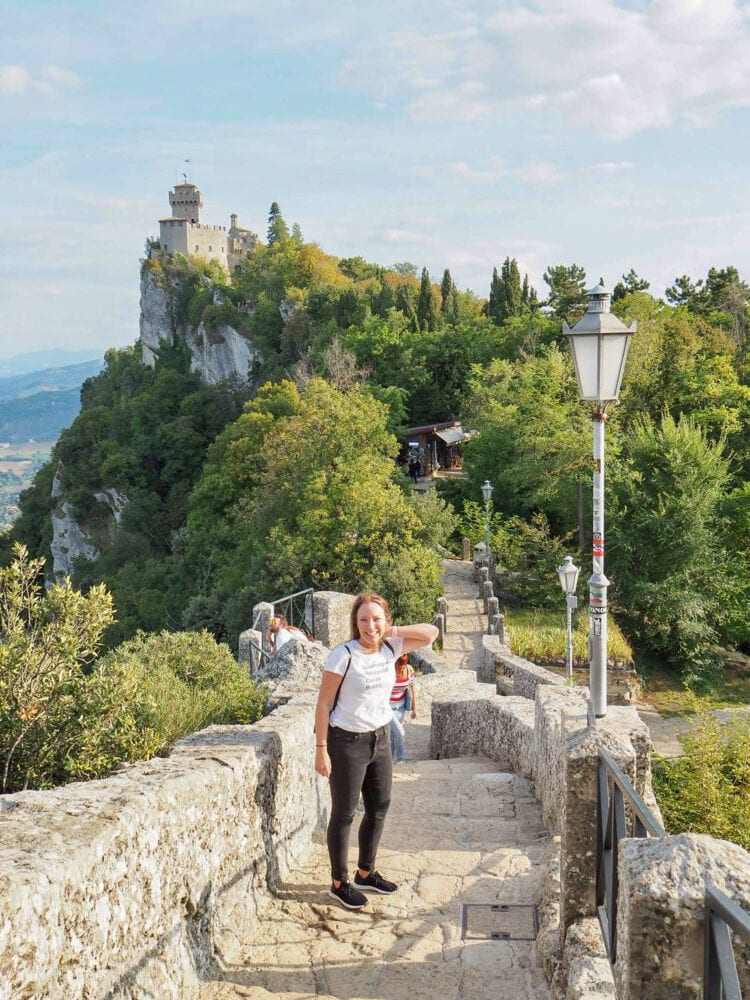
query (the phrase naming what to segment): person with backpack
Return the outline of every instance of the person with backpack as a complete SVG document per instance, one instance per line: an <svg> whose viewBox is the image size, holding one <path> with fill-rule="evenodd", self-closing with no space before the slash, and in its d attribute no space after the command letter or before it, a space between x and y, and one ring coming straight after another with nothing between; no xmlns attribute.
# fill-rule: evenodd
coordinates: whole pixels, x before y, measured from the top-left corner
<svg viewBox="0 0 750 1000"><path fill-rule="evenodd" d="M404 721L407 711L413 720L417 717L416 692L414 685L414 671L409 663L407 654L402 654L396 662L396 680L390 696L390 704L392 715L390 730L390 741L392 761L396 763L403 763L405 759L405 738Z"/></svg>
<svg viewBox="0 0 750 1000"><path fill-rule="evenodd" d="M399 886L381 876L375 867L376 855L390 801L392 778L392 764L390 746L390 696L396 680L395 662L402 654L432 644L438 636L438 629L429 623L393 626L387 602L376 593L367 590L356 598L351 611L351 641L334 647L325 665L315 713L315 771L330 781L331 811L327 834L332 879L329 895L348 909L359 910L367 904L365 892L394 893ZM358 864L352 883L348 877L348 856L350 832L361 792L365 812L358 831Z"/></svg>

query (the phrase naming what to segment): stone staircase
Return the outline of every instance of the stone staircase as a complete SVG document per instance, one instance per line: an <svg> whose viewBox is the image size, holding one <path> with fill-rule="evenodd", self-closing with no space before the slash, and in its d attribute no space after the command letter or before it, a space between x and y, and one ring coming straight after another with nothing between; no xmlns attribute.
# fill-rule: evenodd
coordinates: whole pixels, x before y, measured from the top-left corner
<svg viewBox="0 0 750 1000"><path fill-rule="evenodd" d="M425 704L417 721L407 727L407 763L395 768L393 798L378 859L379 868L402 885L395 897L372 897L367 912L346 912L328 897L328 862L324 843L312 843L308 859L294 869L274 895L259 898L257 934L240 949L241 960L220 967L201 987L200 1000L229 1000L233 998L381 998L387 1000L412 1000L437 996L450 1000L541 1000L550 996L545 978L536 960L535 926L549 861L556 849L543 826L540 806L527 779L503 772L486 757L428 760L429 706ZM474 669L479 662L482 622L470 563L445 564L444 581L450 616L443 655L451 669Z"/></svg>

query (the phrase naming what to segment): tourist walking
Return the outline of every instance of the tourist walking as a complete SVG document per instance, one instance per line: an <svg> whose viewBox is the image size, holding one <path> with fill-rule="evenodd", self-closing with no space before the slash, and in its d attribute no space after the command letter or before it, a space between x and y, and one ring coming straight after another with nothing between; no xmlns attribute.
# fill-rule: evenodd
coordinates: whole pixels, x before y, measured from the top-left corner
<svg viewBox="0 0 750 1000"><path fill-rule="evenodd" d="M417 718L416 691L414 685L414 671L409 663L407 654L402 654L395 663L396 680L390 696L390 704L392 715L390 733L391 756L393 762L403 763L405 759L405 716L408 711L412 719Z"/></svg>
<svg viewBox="0 0 750 1000"><path fill-rule="evenodd" d="M328 659L323 674L315 715L315 770L330 781L331 811L327 834L332 880L329 894L350 910L366 906L365 892L394 893L399 886L381 876L375 867L376 855L391 797L392 767L390 744L390 696L396 680L395 662L402 654L432 644L439 632L431 623L393 626L386 600L372 592L364 592L355 599L351 614L351 641L334 647ZM365 812L358 831L358 860L353 882L348 878L348 852L351 827L361 792Z"/></svg>

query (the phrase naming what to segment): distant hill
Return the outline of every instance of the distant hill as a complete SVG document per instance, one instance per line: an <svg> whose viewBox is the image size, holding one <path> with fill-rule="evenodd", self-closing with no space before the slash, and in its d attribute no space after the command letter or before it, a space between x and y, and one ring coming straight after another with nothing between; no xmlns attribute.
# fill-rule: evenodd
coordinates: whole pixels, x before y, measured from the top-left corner
<svg viewBox="0 0 750 1000"><path fill-rule="evenodd" d="M53 441L57 439L62 429L71 425L80 411L80 386L62 391L36 393L25 397L0 401L0 442L21 443L31 439L39 441Z"/></svg>
<svg viewBox="0 0 750 1000"><path fill-rule="evenodd" d="M55 441L63 428L71 425L80 410L80 388L85 380L99 373L104 361L97 359L60 367L49 367L15 375L3 375L0 379L0 442L22 443L32 439L38 441ZM61 351L57 354L75 353ZM41 352L49 355L54 352Z"/></svg>
<svg viewBox="0 0 750 1000"><path fill-rule="evenodd" d="M79 390L83 381L99 373L103 365L103 360L89 360L82 363L59 367L50 367L21 374L0 376L0 402L28 397L43 393L54 393L74 389Z"/></svg>
<svg viewBox="0 0 750 1000"><path fill-rule="evenodd" d="M21 353L7 357L0 357L0 379L12 376L36 372L50 368L61 368L80 364L86 362L101 361L103 352L96 349L68 350L61 348L48 349Z"/></svg>

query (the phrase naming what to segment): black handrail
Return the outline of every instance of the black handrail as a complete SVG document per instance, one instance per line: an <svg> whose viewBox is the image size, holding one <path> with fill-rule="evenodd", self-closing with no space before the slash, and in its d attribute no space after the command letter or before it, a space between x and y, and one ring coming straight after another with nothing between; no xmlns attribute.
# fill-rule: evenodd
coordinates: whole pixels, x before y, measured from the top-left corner
<svg viewBox="0 0 750 1000"><path fill-rule="evenodd" d="M666 837L666 832L607 749L599 746L597 774L597 811L596 900L598 916L609 961L614 966L617 947L618 846L623 837ZM750 915L715 886L707 883L705 893L704 922L704 971L703 1000L743 1000L731 937L732 931L750 948Z"/></svg>
<svg viewBox="0 0 750 1000"><path fill-rule="evenodd" d="M746 946L750 946L750 915L714 885L707 885L705 896L704 927L704 1000L743 1000L734 951L732 946L731 931L739 936Z"/></svg>
<svg viewBox="0 0 750 1000"><path fill-rule="evenodd" d="M277 599L271 602L275 613L283 614L289 624L294 626L307 625L307 596L310 595L310 633L315 636L315 620L314 601L312 597L315 588L310 587L300 591ZM296 600L301 597L305 599L302 603L301 610ZM296 611L299 619L294 620Z"/></svg>
<svg viewBox="0 0 750 1000"><path fill-rule="evenodd" d="M597 774L597 810L596 897L597 911L604 941L610 962L615 963L617 944L616 932L618 898L618 852L619 842L630 835L638 838L666 836L666 832L653 815L628 778L608 751L599 746ZM631 823L627 823L626 804L631 813ZM629 834L628 825L632 828Z"/></svg>

